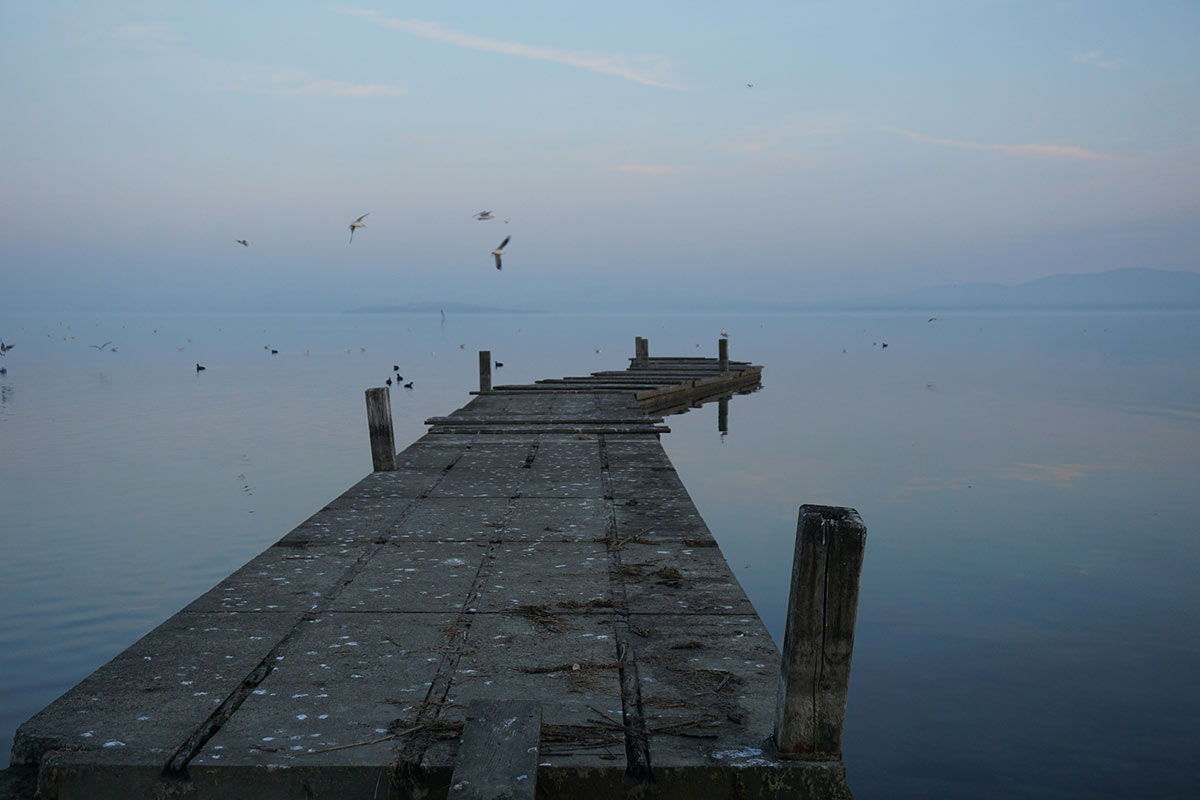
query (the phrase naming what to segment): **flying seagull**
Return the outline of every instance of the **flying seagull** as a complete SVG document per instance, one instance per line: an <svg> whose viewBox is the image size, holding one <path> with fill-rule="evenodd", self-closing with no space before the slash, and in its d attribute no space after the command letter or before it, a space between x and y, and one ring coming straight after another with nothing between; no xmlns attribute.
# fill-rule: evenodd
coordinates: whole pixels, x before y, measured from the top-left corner
<svg viewBox="0 0 1200 800"><path fill-rule="evenodd" d="M489 220L494 218L491 210L487 210L476 213L473 217L478 221L482 221Z"/></svg>
<svg viewBox="0 0 1200 800"><path fill-rule="evenodd" d="M9 350L13 349L14 345L10 344L5 344L1 338L0 341L0 356L6 355Z"/></svg>
<svg viewBox="0 0 1200 800"><path fill-rule="evenodd" d="M350 242L352 243L354 232L356 228L365 227L365 225L362 221L365 217L369 215L369 212L360 216L349 225L350 233Z"/></svg>
<svg viewBox="0 0 1200 800"><path fill-rule="evenodd" d="M496 268L499 271L502 267L501 258L503 250L510 240L512 236L506 236L496 249L490 252L494 256Z"/></svg>
<svg viewBox="0 0 1200 800"><path fill-rule="evenodd" d="M107 347L112 343L111 340L100 345L90 345L90 347L103 351Z"/></svg>
<svg viewBox="0 0 1200 800"><path fill-rule="evenodd" d="M236 240L237 243L248 247L248 241L244 239L240 239Z"/></svg>

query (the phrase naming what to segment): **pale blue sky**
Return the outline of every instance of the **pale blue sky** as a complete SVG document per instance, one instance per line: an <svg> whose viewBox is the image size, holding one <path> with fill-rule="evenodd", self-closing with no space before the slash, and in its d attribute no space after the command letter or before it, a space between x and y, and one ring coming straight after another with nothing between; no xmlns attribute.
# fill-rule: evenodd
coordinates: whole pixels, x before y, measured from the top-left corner
<svg viewBox="0 0 1200 800"><path fill-rule="evenodd" d="M963 281L1017 282L1052 274L1135 266L1198 270L1200 247L1200 4L1193 2L762 2L740 10L730 3L395 3L53 2L0 4L0 308L331 308L431 300L545 308L599 302L791 303ZM502 273L493 268L489 251L511 233ZM348 223L366 211L366 224L348 245ZM492 208L498 219L477 223L471 215Z"/></svg>

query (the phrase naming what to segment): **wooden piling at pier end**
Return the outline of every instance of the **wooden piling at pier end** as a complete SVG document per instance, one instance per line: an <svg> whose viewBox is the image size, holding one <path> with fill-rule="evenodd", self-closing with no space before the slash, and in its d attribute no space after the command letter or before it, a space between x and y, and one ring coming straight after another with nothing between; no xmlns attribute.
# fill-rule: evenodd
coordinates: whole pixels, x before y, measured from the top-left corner
<svg viewBox="0 0 1200 800"><path fill-rule="evenodd" d="M396 453L394 441L393 422L390 405L390 392L387 387L369 388L365 391L369 433L374 471L390 471L396 469Z"/></svg>
<svg viewBox="0 0 1200 800"><path fill-rule="evenodd" d="M651 358L641 337L630 368L520 385L489 386L481 353L480 390L468 404L447 416L428 419L429 431L395 457L395 469L373 472L269 548L22 725L15 735L9 775L34 774L41 798L151 798L373 797L714 798L850 798L839 753L845 685L838 672L811 724L787 687L799 686L809 661L781 665L781 654L750 604L662 448L663 415L761 386L761 366L709 358ZM854 609L850 587L829 585L842 572L817 569L798 538L800 584L793 587L785 660L821 653L824 660L848 671ZM801 625L815 596L842 597L839 608L824 607L828 626ZM806 506L800 520L825 519L836 513ZM775 741L807 758L779 753ZM823 650L815 636L834 637Z"/></svg>
<svg viewBox="0 0 1200 800"><path fill-rule="evenodd" d="M479 352L479 391L482 393L490 391L492 387L492 371L491 350L483 350Z"/></svg>

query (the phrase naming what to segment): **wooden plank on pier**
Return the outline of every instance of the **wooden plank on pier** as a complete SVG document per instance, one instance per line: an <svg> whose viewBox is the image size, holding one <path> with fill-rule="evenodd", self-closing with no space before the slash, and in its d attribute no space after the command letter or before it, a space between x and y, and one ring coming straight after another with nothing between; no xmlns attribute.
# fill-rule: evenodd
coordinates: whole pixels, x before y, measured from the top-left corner
<svg viewBox="0 0 1200 800"><path fill-rule="evenodd" d="M461 741L446 800L532 800L536 795L536 783L541 725L541 704L535 700L510 698L501 700L474 700L468 708Z"/></svg>

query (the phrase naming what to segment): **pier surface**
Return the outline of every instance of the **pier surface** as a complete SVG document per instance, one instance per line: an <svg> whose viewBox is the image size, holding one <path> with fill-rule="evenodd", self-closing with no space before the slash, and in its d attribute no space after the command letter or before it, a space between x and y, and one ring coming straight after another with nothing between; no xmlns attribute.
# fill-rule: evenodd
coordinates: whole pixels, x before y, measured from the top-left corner
<svg viewBox="0 0 1200 800"><path fill-rule="evenodd" d="M759 385L761 368L736 361L638 358L630 369L486 390L449 416L430 419L428 433L396 456L396 470L374 472L25 723L14 737L13 765L36 771L40 793L46 798L191 797L195 798L476 796L459 750L493 754L487 772L539 797L848 797L841 763L776 760L771 744L780 674L780 653L735 578L658 441L666 429L657 413Z"/></svg>

